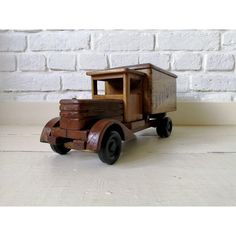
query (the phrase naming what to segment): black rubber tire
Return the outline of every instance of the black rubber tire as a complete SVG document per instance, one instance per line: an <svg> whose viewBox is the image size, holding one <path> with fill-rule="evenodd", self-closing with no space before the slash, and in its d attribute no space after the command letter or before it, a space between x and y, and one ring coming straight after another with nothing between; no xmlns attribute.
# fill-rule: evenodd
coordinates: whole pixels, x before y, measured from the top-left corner
<svg viewBox="0 0 236 236"><path fill-rule="evenodd" d="M50 144L51 149L55 152L59 154L64 155L68 153L71 149L66 148L64 145L65 144L58 144L56 145Z"/></svg>
<svg viewBox="0 0 236 236"><path fill-rule="evenodd" d="M122 144L121 138L118 132L116 131L110 131L105 134L103 138L100 151L99 150L98 155L101 161L107 164L111 165L115 163L118 159L120 155Z"/></svg>
<svg viewBox="0 0 236 236"><path fill-rule="evenodd" d="M170 136L172 131L172 122L170 118L169 117L165 117L159 121L157 127L156 126L156 131L159 137L162 138L166 138Z"/></svg>

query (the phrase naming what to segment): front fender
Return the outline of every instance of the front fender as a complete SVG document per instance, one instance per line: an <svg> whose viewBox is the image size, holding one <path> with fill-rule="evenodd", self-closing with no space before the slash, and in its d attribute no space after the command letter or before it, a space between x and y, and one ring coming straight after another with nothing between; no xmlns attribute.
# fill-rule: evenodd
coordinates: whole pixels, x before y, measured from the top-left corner
<svg viewBox="0 0 236 236"><path fill-rule="evenodd" d="M50 136L51 130L54 126L55 127L59 126L60 118L58 117L51 119L44 127L41 134L40 141L41 142L49 143L48 142L48 137Z"/></svg>
<svg viewBox="0 0 236 236"><path fill-rule="evenodd" d="M86 149L97 152L100 150L103 137L107 130L110 129L117 131L120 135L122 139L122 140L126 141L135 138L135 136L132 131L125 126L125 125L120 122L116 120L110 119L102 119L95 123L90 130L88 137L88 139Z"/></svg>

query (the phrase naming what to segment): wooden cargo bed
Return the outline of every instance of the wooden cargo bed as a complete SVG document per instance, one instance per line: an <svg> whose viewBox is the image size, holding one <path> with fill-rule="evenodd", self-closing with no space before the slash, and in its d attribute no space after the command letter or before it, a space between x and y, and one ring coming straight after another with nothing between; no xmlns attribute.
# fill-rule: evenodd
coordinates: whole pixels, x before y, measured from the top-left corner
<svg viewBox="0 0 236 236"><path fill-rule="evenodd" d="M130 65L121 68L129 68L136 71L145 73L148 76L144 79L143 88L143 100L144 104L143 108L145 114L149 115L150 114L155 114L174 111L176 110L176 80L177 76L174 74L149 63L145 63L147 64ZM118 67L116 69L120 68L122 67Z"/></svg>

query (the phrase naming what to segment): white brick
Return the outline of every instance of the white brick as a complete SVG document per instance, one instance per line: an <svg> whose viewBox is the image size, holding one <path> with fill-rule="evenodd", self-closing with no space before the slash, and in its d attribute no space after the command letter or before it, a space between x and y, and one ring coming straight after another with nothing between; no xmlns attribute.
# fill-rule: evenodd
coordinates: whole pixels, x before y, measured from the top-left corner
<svg viewBox="0 0 236 236"><path fill-rule="evenodd" d="M29 40L29 46L32 51L61 51L66 50L64 51L71 50L88 49L89 47L90 34L87 32L81 32L83 31L77 32L69 32L64 31L60 32L42 32L30 35Z"/></svg>
<svg viewBox="0 0 236 236"><path fill-rule="evenodd" d="M61 75L62 81L62 89L65 90L91 90L91 81L90 77L85 75L85 73L78 73L74 72L76 73L65 73Z"/></svg>
<svg viewBox="0 0 236 236"><path fill-rule="evenodd" d="M230 32L225 32L222 36L222 45L227 47L232 50L235 49L236 49L236 31L228 31Z"/></svg>
<svg viewBox="0 0 236 236"><path fill-rule="evenodd" d="M44 71L46 68L46 59L44 55L36 54L21 54L18 59L19 59L18 65L19 69L19 70L24 71Z"/></svg>
<svg viewBox="0 0 236 236"><path fill-rule="evenodd" d="M0 57L0 71L6 72L9 71L7 72L15 71L16 69L16 57L13 55L7 55L1 54Z"/></svg>
<svg viewBox="0 0 236 236"><path fill-rule="evenodd" d="M0 90L5 91L52 91L59 90L60 88L60 76L55 74L41 73L11 73L3 72L1 73L0 74Z"/></svg>
<svg viewBox="0 0 236 236"><path fill-rule="evenodd" d="M206 74L204 75L196 75L192 77L192 89L200 91L235 91L236 89L236 76L235 74L227 75L218 75L220 74L210 75Z"/></svg>
<svg viewBox="0 0 236 236"><path fill-rule="evenodd" d="M206 58L206 70L211 71L229 71L234 69L234 59L233 55L221 54L208 54Z"/></svg>
<svg viewBox="0 0 236 236"><path fill-rule="evenodd" d="M177 74L177 76L178 76L176 80L177 86L177 92L179 93L186 92L190 90L190 75L181 74Z"/></svg>
<svg viewBox="0 0 236 236"><path fill-rule="evenodd" d="M190 53L177 53L173 55L173 69L178 71L191 70L199 70L201 69L202 59L200 54Z"/></svg>
<svg viewBox="0 0 236 236"><path fill-rule="evenodd" d="M30 92L26 93L15 93L14 96L15 100L18 101L36 102L40 101L44 101L44 97L47 95L45 93L37 92L31 93L33 92Z"/></svg>
<svg viewBox="0 0 236 236"><path fill-rule="evenodd" d="M57 101L57 102L62 99L70 99L74 98L81 99L91 99L91 92L79 91L75 92L77 91L68 91L64 92L65 91L61 92L56 92L48 93L46 99L48 101L55 101L53 102Z"/></svg>
<svg viewBox="0 0 236 236"><path fill-rule="evenodd" d="M111 54L110 57L111 67L115 67L127 65L131 65L138 64L138 54Z"/></svg>
<svg viewBox="0 0 236 236"><path fill-rule="evenodd" d="M53 54L49 56L48 61L48 68L52 69L53 70L57 70L74 71L76 68L76 57L75 55L67 54L62 54L56 53L58 54Z"/></svg>
<svg viewBox="0 0 236 236"><path fill-rule="evenodd" d="M153 50L154 48L154 35L150 33L134 32L124 32L117 31L115 32L110 32L94 33L93 38L92 36L93 49L99 50L110 51L124 51L131 50L129 51L142 50Z"/></svg>
<svg viewBox="0 0 236 236"><path fill-rule="evenodd" d="M218 32L198 31L166 31L164 32L160 32L158 35L158 49L163 50L218 50L219 48L220 40L220 36Z"/></svg>
<svg viewBox="0 0 236 236"><path fill-rule="evenodd" d="M97 69L104 69L108 67L107 60L106 56L104 54L100 54L90 53L88 54L82 54L78 56L78 69L84 69L88 70Z"/></svg>
<svg viewBox="0 0 236 236"><path fill-rule="evenodd" d="M0 33L0 51L2 51L9 52L7 51L17 52L24 51L26 48L26 36L21 34L13 33Z"/></svg>
<svg viewBox="0 0 236 236"><path fill-rule="evenodd" d="M170 55L166 54L152 53L142 53L144 54L140 54L139 59L139 63L151 63L155 65L164 69L168 70L170 66Z"/></svg>

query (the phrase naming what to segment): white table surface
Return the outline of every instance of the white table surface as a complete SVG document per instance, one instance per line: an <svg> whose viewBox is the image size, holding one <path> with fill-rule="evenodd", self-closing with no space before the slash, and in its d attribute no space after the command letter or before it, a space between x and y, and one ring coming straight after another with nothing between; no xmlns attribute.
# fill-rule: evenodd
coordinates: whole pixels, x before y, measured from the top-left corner
<svg viewBox="0 0 236 236"><path fill-rule="evenodd" d="M7 206L119 206L227 206L236 205L236 127L232 126L180 127L175 127L171 137L167 139L160 139L156 136L155 129L151 128L138 133L136 140L124 144L121 156L117 163L111 166L102 163L95 153L72 151L64 157L52 152L48 144L39 143L39 137L42 127L0 126L0 206Z"/></svg>

